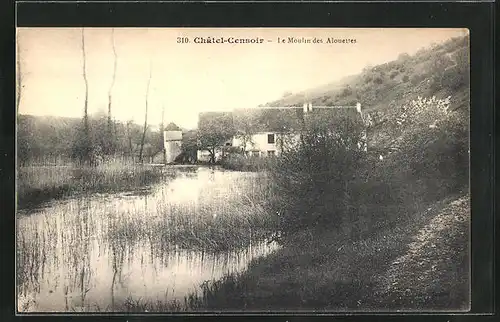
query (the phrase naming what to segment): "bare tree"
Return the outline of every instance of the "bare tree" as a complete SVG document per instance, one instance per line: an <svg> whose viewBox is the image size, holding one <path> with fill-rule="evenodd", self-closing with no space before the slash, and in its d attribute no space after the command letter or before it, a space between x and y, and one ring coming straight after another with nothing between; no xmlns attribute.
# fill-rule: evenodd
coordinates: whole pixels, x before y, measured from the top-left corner
<svg viewBox="0 0 500 322"><path fill-rule="evenodd" d="M22 83L22 74L20 56L19 36L17 34L16 45L16 53L17 73L17 85L16 106L16 111L18 114L21 99Z"/></svg>
<svg viewBox="0 0 500 322"><path fill-rule="evenodd" d="M83 121L84 131L83 136L84 134L83 141L83 155L84 161L90 162L90 138L88 116L88 82L86 72L86 62L85 41L85 37L84 28L82 28L82 51L83 63L82 61L83 76L85 84L84 112Z"/></svg>
<svg viewBox="0 0 500 322"><path fill-rule="evenodd" d="M112 32L112 46L114 58L114 63L112 81L108 93L108 121L107 125L108 135L108 144L106 154L114 154L114 138L113 134L112 113L112 91L115 83L117 66L117 55L115 46L114 29L113 27Z"/></svg>
<svg viewBox="0 0 500 322"><path fill-rule="evenodd" d="M131 126L133 123L132 119L126 122L127 143L128 143L129 154L132 158L132 161L134 161L133 148L132 141Z"/></svg>
<svg viewBox="0 0 500 322"><path fill-rule="evenodd" d="M143 132L141 140L141 144L140 148L139 159L140 163L143 163L143 151L145 140L146 133L147 129L148 113L148 101L149 93L151 78L151 64L150 62L149 78L148 78L146 94L145 107L145 118Z"/></svg>

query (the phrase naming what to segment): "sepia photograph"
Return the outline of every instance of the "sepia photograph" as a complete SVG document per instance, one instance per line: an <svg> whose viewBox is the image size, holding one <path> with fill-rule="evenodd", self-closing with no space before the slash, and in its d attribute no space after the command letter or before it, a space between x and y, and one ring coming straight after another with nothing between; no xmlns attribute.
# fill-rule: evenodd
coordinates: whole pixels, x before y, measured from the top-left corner
<svg viewBox="0 0 500 322"><path fill-rule="evenodd" d="M469 312L471 296L470 241L470 86L469 29L453 28L49 28L25 27L16 29L16 313L285 312Z"/></svg>

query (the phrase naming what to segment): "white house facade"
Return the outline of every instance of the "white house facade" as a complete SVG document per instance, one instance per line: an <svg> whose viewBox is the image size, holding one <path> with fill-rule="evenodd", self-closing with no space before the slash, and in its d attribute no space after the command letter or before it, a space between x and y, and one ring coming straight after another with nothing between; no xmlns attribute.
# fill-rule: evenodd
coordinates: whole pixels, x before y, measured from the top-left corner
<svg viewBox="0 0 500 322"><path fill-rule="evenodd" d="M268 131L266 132L259 132L252 135L248 138L244 139L240 136L233 137L232 142L232 146L241 148L247 156L276 156L280 154L283 146L286 144L294 143L298 143L301 135L294 133L282 134Z"/></svg>
<svg viewBox="0 0 500 322"><path fill-rule="evenodd" d="M166 164L173 163L178 156L182 153L182 131L164 131L164 140L165 156Z"/></svg>

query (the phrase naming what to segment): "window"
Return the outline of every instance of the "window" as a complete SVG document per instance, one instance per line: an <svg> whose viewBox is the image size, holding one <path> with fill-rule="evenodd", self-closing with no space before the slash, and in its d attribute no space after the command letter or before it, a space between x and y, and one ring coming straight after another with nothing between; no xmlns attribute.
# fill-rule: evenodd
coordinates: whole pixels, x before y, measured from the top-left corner
<svg viewBox="0 0 500 322"><path fill-rule="evenodd" d="M230 142L228 142L224 145L228 146L232 146L232 143Z"/></svg>
<svg viewBox="0 0 500 322"><path fill-rule="evenodd" d="M275 156L276 154L275 155L275 150L270 150L268 151L267 152L268 156Z"/></svg>
<svg viewBox="0 0 500 322"><path fill-rule="evenodd" d="M268 134L268 144L274 144L275 142L275 135L273 134Z"/></svg>

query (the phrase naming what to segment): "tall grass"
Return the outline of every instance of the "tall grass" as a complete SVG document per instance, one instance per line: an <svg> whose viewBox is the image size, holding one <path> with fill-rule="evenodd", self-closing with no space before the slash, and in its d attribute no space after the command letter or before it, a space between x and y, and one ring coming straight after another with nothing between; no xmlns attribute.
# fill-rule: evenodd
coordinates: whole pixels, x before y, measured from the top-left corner
<svg viewBox="0 0 500 322"><path fill-rule="evenodd" d="M269 157L245 156L241 154L233 153L224 158L221 162L221 166L225 169L239 171L264 171L268 169L271 165L275 163L275 158Z"/></svg>
<svg viewBox="0 0 500 322"><path fill-rule="evenodd" d="M82 193L87 193L135 189L157 181L162 177L162 170L156 167L120 162L110 162L94 167L79 167L71 164L64 166L23 166L18 168L17 189L18 207L22 209L35 205L46 200Z"/></svg>
<svg viewBox="0 0 500 322"><path fill-rule="evenodd" d="M247 246L256 241L270 236L276 226L275 217L269 215L270 208L267 202L271 199L271 191L267 184L268 180L262 175L253 176L249 178L237 175L222 185L207 187L200 191L198 199L178 202L167 197L169 190L162 191L163 201L156 203L156 209L150 214L139 214L133 209L124 214L110 217L110 232L109 237L112 242L131 243L146 240L157 246L156 249L160 249L176 247L184 249L213 251L215 252L232 250Z"/></svg>

